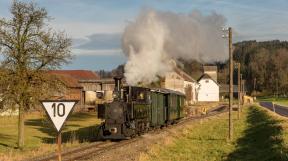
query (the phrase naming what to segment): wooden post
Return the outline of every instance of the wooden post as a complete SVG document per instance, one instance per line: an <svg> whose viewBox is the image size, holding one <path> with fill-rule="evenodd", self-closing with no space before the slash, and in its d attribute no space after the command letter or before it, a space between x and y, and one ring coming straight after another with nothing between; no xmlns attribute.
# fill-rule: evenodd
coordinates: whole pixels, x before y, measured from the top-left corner
<svg viewBox="0 0 288 161"><path fill-rule="evenodd" d="M241 78L240 72L240 68L241 64L239 63L237 63L238 67L238 119L240 119L240 106L241 92L241 81L239 80L241 80L240 76Z"/></svg>
<svg viewBox="0 0 288 161"><path fill-rule="evenodd" d="M273 102L272 101L272 105L274 113L275 113L275 106Z"/></svg>
<svg viewBox="0 0 288 161"><path fill-rule="evenodd" d="M58 135L57 139L58 149L57 154L58 152L58 161L62 161L61 152L61 144L62 140L61 136L61 132L59 132Z"/></svg>
<svg viewBox="0 0 288 161"><path fill-rule="evenodd" d="M233 98L233 61L232 44L232 29L230 26L228 30L229 32L229 68L230 66L229 71L230 80L229 89L229 97L230 95L229 100L229 140L231 141L233 137L233 131L232 114Z"/></svg>
<svg viewBox="0 0 288 161"><path fill-rule="evenodd" d="M243 103L243 92L244 94L243 89L243 85L242 78L242 74L240 74L240 112L242 112L243 105L242 107Z"/></svg>

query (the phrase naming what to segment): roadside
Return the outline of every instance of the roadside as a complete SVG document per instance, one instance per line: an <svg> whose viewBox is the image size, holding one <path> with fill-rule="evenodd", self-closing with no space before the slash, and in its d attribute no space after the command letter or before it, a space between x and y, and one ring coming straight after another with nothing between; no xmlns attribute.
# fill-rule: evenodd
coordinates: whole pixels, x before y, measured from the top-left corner
<svg viewBox="0 0 288 161"><path fill-rule="evenodd" d="M255 106L243 108L242 116L240 120L236 120L236 111L233 116L234 120L234 139L230 142L227 141L227 136L228 128L227 122L228 117L227 114L203 120L203 124L194 124L189 126L178 135L167 138L165 144L160 143L155 145L148 151L141 154L140 161L169 161L192 160L190 161L223 160L232 161L236 160L243 161L250 160L254 161L263 160L288 160L288 119L278 116L263 108Z"/></svg>
<svg viewBox="0 0 288 161"><path fill-rule="evenodd" d="M37 113L31 113L26 116L25 127L25 148L23 151L16 149L17 133L17 116L4 116L0 117L0 129L0 160L21 160L21 159L35 156L51 152L54 152L56 148L55 139L56 134L52 125L43 113L35 112ZM97 125L100 124L100 120L97 118L96 113L74 113L68 120L64 129L63 128L62 137L63 147L72 147L88 143L91 139L95 137L95 133L97 133Z"/></svg>
<svg viewBox="0 0 288 161"><path fill-rule="evenodd" d="M288 107L288 98L284 98L270 97L260 97L256 99L259 101L257 102L273 102L275 104Z"/></svg>

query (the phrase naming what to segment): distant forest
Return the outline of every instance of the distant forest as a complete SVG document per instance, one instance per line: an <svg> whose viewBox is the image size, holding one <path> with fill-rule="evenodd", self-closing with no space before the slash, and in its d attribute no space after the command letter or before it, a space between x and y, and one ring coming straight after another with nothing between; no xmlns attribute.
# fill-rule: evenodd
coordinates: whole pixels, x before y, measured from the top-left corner
<svg viewBox="0 0 288 161"><path fill-rule="evenodd" d="M256 95L274 95L287 96L288 92L288 42L286 41L273 40L273 41L258 42L253 40L254 41L244 41L233 44L234 62L241 62L241 72L243 77L246 81L246 88L249 94ZM201 76L203 63L195 60L188 61L186 60L178 60L182 69L190 75L197 80ZM226 84L229 82L229 78L228 61L224 62L215 62L208 65L218 65L218 82L221 84ZM103 78L111 77L114 75L123 75L124 69L124 65L120 65L115 69L111 71L107 71L101 70L96 72ZM234 84L237 84L237 70L235 66L234 73Z"/></svg>
<svg viewBox="0 0 288 161"><path fill-rule="evenodd" d="M234 52L234 60L242 64L242 70L243 76L247 81L248 88L251 93L254 89L254 80L255 82L255 90L260 92L264 95L277 95L275 94L287 95L288 91L288 41L283 41L276 40L272 41L259 42L253 41L247 41L241 42L234 44L235 48L233 54Z"/></svg>
<svg viewBox="0 0 288 161"><path fill-rule="evenodd" d="M249 94L256 95L280 95L284 96L288 94L288 42L286 41L273 40L273 41L258 42L256 41L246 41L240 42L233 44L233 52L234 62L241 62L241 72L243 77L246 81L246 88ZM222 62L211 63L218 66L218 82L221 84L227 84L229 81L228 61ZM194 78L199 77L199 73L202 73L202 63L201 63L194 60L189 62L182 61L184 64L184 70L188 73ZM234 84L237 84L237 70L235 66L234 71Z"/></svg>

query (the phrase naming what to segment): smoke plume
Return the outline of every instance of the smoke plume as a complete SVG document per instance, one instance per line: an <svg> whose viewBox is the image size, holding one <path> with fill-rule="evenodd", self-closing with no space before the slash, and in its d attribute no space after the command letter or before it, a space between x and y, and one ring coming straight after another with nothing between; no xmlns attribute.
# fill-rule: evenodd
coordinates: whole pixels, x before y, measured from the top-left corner
<svg viewBox="0 0 288 161"><path fill-rule="evenodd" d="M195 59L199 61L207 63L217 61L224 61L227 57L227 53L226 51L227 45L222 37L223 33L221 30L225 23L225 18L221 15L214 13L206 16L201 14L199 11L194 11L189 14L181 14L169 12L156 11L151 9L142 11L135 21L131 22L125 29L122 40L122 45L123 51L128 58L127 64L125 66L125 76L128 84L135 85L140 82L146 84L157 81L159 76L163 76L173 69L173 65L171 63L171 59L177 60L181 58L187 60Z"/></svg>

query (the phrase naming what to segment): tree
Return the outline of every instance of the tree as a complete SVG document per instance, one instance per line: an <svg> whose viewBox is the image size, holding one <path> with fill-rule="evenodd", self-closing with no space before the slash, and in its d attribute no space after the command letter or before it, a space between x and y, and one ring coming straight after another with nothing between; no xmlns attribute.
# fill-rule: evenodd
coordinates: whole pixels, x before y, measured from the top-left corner
<svg viewBox="0 0 288 161"><path fill-rule="evenodd" d="M51 28L48 27L47 23L50 20L45 9L39 7L34 3L28 3L16 1L13 1L10 11L12 15L11 19L0 18L0 51L2 58L0 69L0 82L1 102L5 105L1 108L18 108L19 112L18 137L18 146L21 150L24 145L24 128L25 112L36 106L39 99L46 97L51 94L50 89L58 89L58 85L61 85L52 76L48 76L46 70L57 69L62 65L68 63L71 58L71 54L70 50L71 44L71 40L62 32L53 32Z"/></svg>

